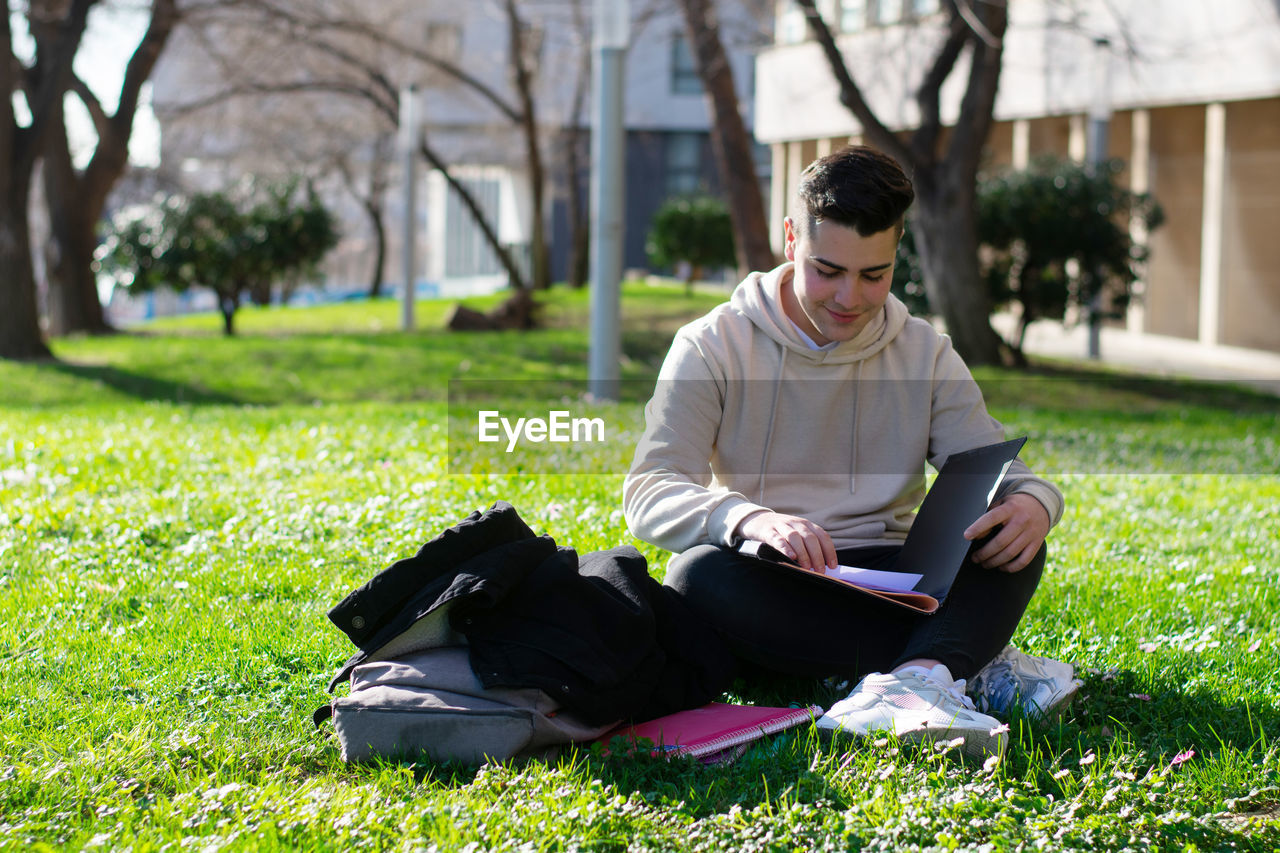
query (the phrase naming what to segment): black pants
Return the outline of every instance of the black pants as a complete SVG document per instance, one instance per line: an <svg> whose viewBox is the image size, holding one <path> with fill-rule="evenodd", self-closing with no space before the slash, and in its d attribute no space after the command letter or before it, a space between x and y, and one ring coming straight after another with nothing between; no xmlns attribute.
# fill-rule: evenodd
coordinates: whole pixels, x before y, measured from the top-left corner
<svg viewBox="0 0 1280 853"><path fill-rule="evenodd" d="M945 664L955 678L969 678L996 655L1011 638L1039 582L1045 562L1045 548L1019 573L985 569L966 560L942 606L933 615L922 615L806 573L774 567L726 548L700 545L671 559L664 583L677 591L695 612L714 625L740 663L782 674L809 677L839 676L857 679L869 672L886 672L913 658L933 658ZM897 545L839 551L840 564L891 571L901 548Z"/></svg>

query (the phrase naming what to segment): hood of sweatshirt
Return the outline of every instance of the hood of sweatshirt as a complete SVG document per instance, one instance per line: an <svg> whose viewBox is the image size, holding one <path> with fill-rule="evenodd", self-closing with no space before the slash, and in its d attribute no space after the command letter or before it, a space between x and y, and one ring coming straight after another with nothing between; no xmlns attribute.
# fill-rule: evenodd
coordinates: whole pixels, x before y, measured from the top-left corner
<svg viewBox="0 0 1280 853"><path fill-rule="evenodd" d="M765 429L764 451L755 490L756 500L763 501L766 482L766 472L770 470L774 455L776 419L790 360L828 366L847 365L855 370L855 380L850 387L849 403L852 410L852 428L847 438L849 450L848 488L851 494L857 490L856 472L861 414L859 403L864 362L886 348L903 329L910 314L897 298L890 295L881 311L853 338L829 349L813 350L783 309L782 290L794 277L794 264L785 263L767 273L752 273L735 289L730 301L731 306L739 310L769 338L778 344L781 351L773 381L772 403Z"/></svg>
<svg viewBox="0 0 1280 853"><path fill-rule="evenodd" d="M765 334L784 348L788 357L798 357L815 362L831 364L857 362L870 358L890 344L906 325L910 313L894 295L889 295L884 307L855 337L828 350L812 350L783 309L782 286L793 279L794 267L789 261L766 273L753 272L734 290L729 303L746 316Z"/></svg>

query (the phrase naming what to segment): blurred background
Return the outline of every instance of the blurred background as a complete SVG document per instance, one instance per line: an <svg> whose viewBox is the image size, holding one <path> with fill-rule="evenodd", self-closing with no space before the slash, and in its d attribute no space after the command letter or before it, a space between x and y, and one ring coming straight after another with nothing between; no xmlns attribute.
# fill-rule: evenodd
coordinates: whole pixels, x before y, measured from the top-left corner
<svg viewBox="0 0 1280 853"><path fill-rule="evenodd" d="M10 99L1 132L0 355L42 358L60 335L106 332L163 314L222 309L229 321L240 302L297 304L393 295L404 290L406 233L414 242L413 291L421 298L586 285L591 234L593 78L600 15L625 16L622 266L631 279L650 275L730 285L745 271L777 262L789 196L804 165L844 144L865 142L889 151L913 173L919 193L898 275L898 295L945 326L971 363L1016 362L1036 322L1085 328L1121 330L1134 340L1280 353L1280 244L1272 236L1280 220L1280 5L1270 0L1024 0L974 4L944 0L434 0L10 0Z"/></svg>

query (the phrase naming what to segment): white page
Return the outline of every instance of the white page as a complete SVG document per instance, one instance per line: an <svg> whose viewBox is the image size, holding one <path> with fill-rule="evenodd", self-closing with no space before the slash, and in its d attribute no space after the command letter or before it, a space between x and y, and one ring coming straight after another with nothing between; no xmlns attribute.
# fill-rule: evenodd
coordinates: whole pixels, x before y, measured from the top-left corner
<svg viewBox="0 0 1280 853"><path fill-rule="evenodd" d="M874 570L840 565L834 570L827 570L826 575L880 590L897 591L912 591L924 575L917 573L895 572Z"/></svg>
<svg viewBox="0 0 1280 853"><path fill-rule="evenodd" d="M880 590L905 592L914 591L915 586L924 576L918 573L895 572L867 569L842 565L822 573L829 577L837 578ZM746 540L739 548L740 552L752 556L758 556L761 548L766 546L755 540Z"/></svg>

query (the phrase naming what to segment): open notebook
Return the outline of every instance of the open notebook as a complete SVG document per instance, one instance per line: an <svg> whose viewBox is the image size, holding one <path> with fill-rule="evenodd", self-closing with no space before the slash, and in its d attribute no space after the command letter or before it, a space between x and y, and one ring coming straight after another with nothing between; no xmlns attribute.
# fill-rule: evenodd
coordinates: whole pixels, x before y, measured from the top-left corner
<svg viewBox="0 0 1280 853"><path fill-rule="evenodd" d="M846 566L825 574L806 572L811 577L848 586L867 594L927 614L935 612L948 593L972 543L964 537L964 531L988 509L1005 474L1026 441L1024 437L950 455L944 464L921 505L892 571L878 571ZM739 546L740 552L788 569L803 571L780 552L766 544L749 540Z"/></svg>
<svg viewBox="0 0 1280 853"><path fill-rule="evenodd" d="M808 722L823 714L820 707L785 708L717 703L713 702L701 707L675 713L640 723L625 723L595 740L608 748L619 736L630 743L647 740L652 755L670 758L683 756L697 758L708 764L731 761L741 755L750 743L769 735Z"/></svg>

